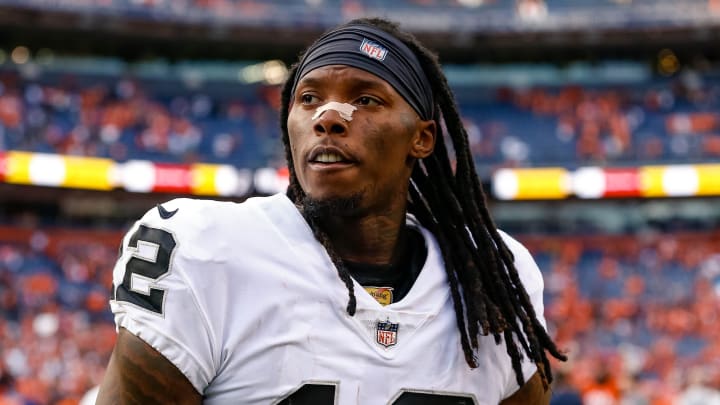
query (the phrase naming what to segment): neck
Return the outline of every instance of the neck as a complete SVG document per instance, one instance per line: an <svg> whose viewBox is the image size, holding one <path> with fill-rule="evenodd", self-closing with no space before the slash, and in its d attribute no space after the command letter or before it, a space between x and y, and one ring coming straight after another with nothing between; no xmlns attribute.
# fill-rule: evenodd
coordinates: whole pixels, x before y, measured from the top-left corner
<svg viewBox="0 0 720 405"><path fill-rule="evenodd" d="M311 223L325 234L332 250L344 260L369 264L389 264L401 253L404 246L404 227L406 219L407 200L406 200L407 191L397 193L387 200L374 206L362 208L362 197L358 196L342 199L320 201L308 199L298 206Z"/></svg>
<svg viewBox="0 0 720 405"><path fill-rule="evenodd" d="M373 264L390 264L403 248L404 244L404 239L405 210L377 215L370 215L359 217L348 217L334 216L321 220L319 224L332 242L332 247L343 260Z"/></svg>

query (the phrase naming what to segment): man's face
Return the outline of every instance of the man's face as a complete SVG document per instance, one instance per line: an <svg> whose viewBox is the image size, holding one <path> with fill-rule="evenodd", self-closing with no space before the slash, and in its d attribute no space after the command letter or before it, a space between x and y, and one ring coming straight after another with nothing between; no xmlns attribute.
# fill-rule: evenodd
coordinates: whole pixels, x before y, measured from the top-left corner
<svg viewBox="0 0 720 405"><path fill-rule="evenodd" d="M363 70L342 65L333 65L315 69L304 76L298 83L290 107L288 122L289 140L297 176L301 186L310 199L318 201L357 199L360 212L368 210L387 210L406 202L408 182L415 159L425 157L430 154L434 145L435 130L434 121L422 121L414 110L388 83L376 76ZM329 109L313 120L317 108L333 101L352 105L357 108L352 114L352 120L344 120L336 109Z"/></svg>

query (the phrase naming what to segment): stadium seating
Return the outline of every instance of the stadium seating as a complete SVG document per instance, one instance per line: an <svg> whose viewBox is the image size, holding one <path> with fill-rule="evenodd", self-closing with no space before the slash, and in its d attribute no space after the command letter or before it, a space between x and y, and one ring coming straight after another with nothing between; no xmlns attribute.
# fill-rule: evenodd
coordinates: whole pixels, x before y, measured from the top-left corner
<svg viewBox="0 0 720 405"><path fill-rule="evenodd" d="M70 231L33 231L27 228L1 227L0 232L0 340L4 360L0 366L0 404L75 404L89 388L97 385L109 358L115 339L115 330L107 306L112 283L110 270L116 258L116 231L111 234L98 232L87 234Z"/></svg>
<svg viewBox="0 0 720 405"><path fill-rule="evenodd" d="M275 167L283 164L278 123L279 90L276 86L222 82L190 85L178 77L161 80L143 80L118 74L107 76L78 73L48 73L28 78L11 69L0 72L0 149L107 157L120 161L143 159L161 162L198 162L229 163L241 168ZM709 161L720 157L720 102L717 97L720 81L717 76L688 73L674 78L660 78L621 87L613 84L516 87L464 84L455 85L478 167L484 178L497 167L561 166L571 168L584 165L621 165L687 163Z"/></svg>

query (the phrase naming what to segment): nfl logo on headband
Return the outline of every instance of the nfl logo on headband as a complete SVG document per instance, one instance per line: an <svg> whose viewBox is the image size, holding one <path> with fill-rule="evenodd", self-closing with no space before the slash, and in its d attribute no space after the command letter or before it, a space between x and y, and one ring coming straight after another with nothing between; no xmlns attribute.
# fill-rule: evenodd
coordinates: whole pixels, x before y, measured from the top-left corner
<svg viewBox="0 0 720 405"><path fill-rule="evenodd" d="M360 51L370 57L378 60L383 61L387 55L388 51L385 47L376 42L364 38L360 46Z"/></svg>

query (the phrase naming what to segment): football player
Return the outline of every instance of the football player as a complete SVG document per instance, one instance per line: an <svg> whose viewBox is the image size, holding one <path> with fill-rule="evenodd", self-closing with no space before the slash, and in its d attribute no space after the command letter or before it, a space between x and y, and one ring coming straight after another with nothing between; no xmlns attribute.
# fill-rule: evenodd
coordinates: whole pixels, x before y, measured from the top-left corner
<svg viewBox="0 0 720 405"><path fill-rule="evenodd" d="M548 404L551 375L547 354L564 359L547 334L543 312L541 273L525 247L496 228L487 209L458 110L435 55L390 21L362 18L343 25L321 36L292 68L282 93L281 127L291 181L286 193L234 203L179 199L164 203L146 213L125 236L121 255L114 270L114 295L110 303L120 333L99 393L98 403L277 404ZM446 134L452 143L453 159L443 139Z"/></svg>

